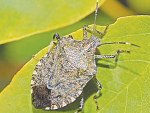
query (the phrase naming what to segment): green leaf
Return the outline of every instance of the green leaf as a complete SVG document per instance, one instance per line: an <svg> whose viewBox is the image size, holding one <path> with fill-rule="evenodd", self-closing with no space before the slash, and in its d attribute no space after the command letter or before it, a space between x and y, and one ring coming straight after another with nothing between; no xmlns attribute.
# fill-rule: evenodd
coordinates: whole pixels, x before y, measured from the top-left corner
<svg viewBox="0 0 150 113"><path fill-rule="evenodd" d="M94 12L85 18L76 23L69 26L65 27L59 29L44 33L34 35L24 39L5 44L5 46L2 52L3 52L5 56L4 55L5 59L9 60L9 62L15 63L19 62L18 63L26 61L30 59L32 55L36 53L43 48L48 45L49 45L50 41L51 41L54 34L55 33L59 33L60 36L63 36L79 29L84 25L88 25L93 24L94 20L94 18L95 12ZM115 21L102 12L100 11L98 11L97 22L95 22L99 25L106 25L108 23L114 23ZM15 50L15 55L14 53Z"/></svg>
<svg viewBox="0 0 150 113"><path fill-rule="evenodd" d="M98 52L101 54L114 54L117 49L124 50L130 50L131 54L125 53L120 53L118 60L117 65L115 65L115 60L111 59L97 60L97 68L98 72L96 77L102 85L102 89L100 95L97 100L98 100L99 110L96 110L96 106L93 97L97 90L96 84L92 80L88 83L84 90L84 95L85 99L84 104L84 110L83 108L84 113L105 113L112 112L116 113L125 112L134 112L138 113L143 112L150 112L150 81L149 77L150 71L149 63L150 59L150 52L149 48L150 38L150 16L132 16L130 17L126 17L118 19L114 24L110 25L108 29L106 34L101 38L101 43L108 42L119 42L117 41L125 42L129 42L141 46L141 48L129 45L113 44L115 45L104 45L98 48ZM32 73L37 62L35 59L31 59L15 76L10 84L1 92L0 97L0 112L3 113L7 112L10 113L21 113L19 112L28 113L36 112L41 113L46 113L47 111L39 110L32 107L31 101L30 88L30 84ZM72 113L78 109L79 102L79 98L75 102L61 109L54 111L48 111L54 113L56 111L60 113L63 112ZM72 33L73 37L78 40L82 38L82 29ZM36 57L40 58L46 54L47 46L37 54ZM105 27L97 26L96 30L103 31ZM90 36L90 34L87 35Z"/></svg>
<svg viewBox="0 0 150 113"><path fill-rule="evenodd" d="M17 40L36 34L49 31L63 27L74 23L85 17L93 11L94 11L95 7L96 0L81 0L77 2L75 1L77 0L64 0L66 1L58 0L45 0L47 1L39 0L28 0L30 1L22 0L12 0L14 1L8 0L1 0L0 3L0 17L1 26L0 24L1 33L0 44L1 44L12 41ZM106 0L100 0L99 5L100 5Z"/></svg>
<svg viewBox="0 0 150 113"><path fill-rule="evenodd" d="M101 10L111 17L115 19L117 19L119 17L127 16L135 14L133 11L130 11L132 10L126 7L122 4L121 5L120 1L116 0L108 0L102 5Z"/></svg>

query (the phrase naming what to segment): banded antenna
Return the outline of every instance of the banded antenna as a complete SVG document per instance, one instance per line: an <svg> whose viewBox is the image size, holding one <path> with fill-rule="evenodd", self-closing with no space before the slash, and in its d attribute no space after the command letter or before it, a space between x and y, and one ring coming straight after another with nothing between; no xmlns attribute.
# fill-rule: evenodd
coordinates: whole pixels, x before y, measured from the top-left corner
<svg viewBox="0 0 150 113"><path fill-rule="evenodd" d="M95 30L96 21L98 10L98 0L97 0L96 4L95 17L94 22L93 33L91 34L94 34Z"/></svg>

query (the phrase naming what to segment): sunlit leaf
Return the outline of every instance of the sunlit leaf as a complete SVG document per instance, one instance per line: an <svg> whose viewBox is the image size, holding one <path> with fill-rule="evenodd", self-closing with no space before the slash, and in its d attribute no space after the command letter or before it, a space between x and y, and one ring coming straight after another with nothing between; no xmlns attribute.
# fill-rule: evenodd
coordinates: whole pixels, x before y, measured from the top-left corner
<svg viewBox="0 0 150 113"><path fill-rule="evenodd" d="M115 60L111 59L97 60L97 66L98 72L96 77L100 82L102 86L101 93L97 100L98 100L99 110L96 110L96 107L93 98L97 90L96 84L92 81L85 87L84 92L85 101L84 102L84 110L83 108L84 113L106 113L110 112L119 113L126 112L124 113L130 112L130 113L134 112L138 113L143 112L150 112L150 78L149 80L150 70L149 64L150 58L150 49L149 51L150 43L150 26L149 28L150 22L150 16L134 16L132 17L126 17L118 19L114 24L109 26L107 32L102 38L99 36L101 43L108 42L128 42L142 46L139 48L134 46L128 45L104 45L98 48L98 54L115 54L117 49L124 50L128 50L131 52L130 54L126 53L120 53L117 64L115 66ZM41 113L45 113L48 111L39 110L33 108L31 103L30 86L31 77L35 66L38 61L31 59L15 76L10 84L1 92L0 97L0 112L3 113L7 112L10 113L14 112L15 113L21 113L19 112L28 113L36 112ZM71 113L77 110L79 103L79 98L75 102L61 109L56 112L66 112ZM82 28L72 34L75 39L82 40ZM39 52L35 57L40 58L47 53L47 47ZM97 30L103 31L105 27L97 26ZM54 113L57 111L49 111L50 113Z"/></svg>
<svg viewBox="0 0 150 113"><path fill-rule="evenodd" d="M74 23L85 17L93 11L94 11L95 7L96 0L81 0L77 2L76 0L43 0L27 0L1 0L0 3L0 30L1 28L0 37L0 44L1 44L12 41L21 39L30 36L34 34L41 33L49 31L63 27ZM99 0L99 5L100 5L106 0Z"/></svg>
<svg viewBox="0 0 150 113"><path fill-rule="evenodd" d="M75 24L55 30L48 32L34 35L27 38L21 39L23 40L14 41L10 43L5 44L3 50L5 50L0 53L2 53L3 52L5 56L5 59L9 60L9 62L15 63L20 62L18 63L23 62L29 60L33 54L37 53L40 50L46 46L49 45L50 41L51 41L54 34L55 33L59 33L60 36L63 36L79 29L84 25L88 25L93 24L94 20L94 16L95 14L94 12L88 16L80 21L75 23ZM98 11L97 22L95 22L99 25L106 25L108 23L114 23L115 20L112 19L102 12ZM15 55L14 53L15 50Z"/></svg>

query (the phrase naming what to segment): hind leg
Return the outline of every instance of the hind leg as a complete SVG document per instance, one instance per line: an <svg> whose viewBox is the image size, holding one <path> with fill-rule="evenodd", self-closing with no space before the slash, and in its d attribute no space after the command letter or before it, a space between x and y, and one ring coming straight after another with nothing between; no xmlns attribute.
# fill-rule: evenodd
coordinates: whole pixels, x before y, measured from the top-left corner
<svg viewBox="0 0 150 113"><path fill-rule="evenodd" d="M101 89L102 89L102 87L100 83L96 78L95 81L98 87L98 91L97 92L93 98L95 102L97 110L98 109L99 109L97 101L97 98L99 94Z"/></svg>
<svg viewBox="0 0 150 113"><path fill-rule="evenodd" d="M84 102L83 92L81 95L80 106L79 104L79 109L75 112L73 113L77 113L81 111L82 111Z"/></svg>

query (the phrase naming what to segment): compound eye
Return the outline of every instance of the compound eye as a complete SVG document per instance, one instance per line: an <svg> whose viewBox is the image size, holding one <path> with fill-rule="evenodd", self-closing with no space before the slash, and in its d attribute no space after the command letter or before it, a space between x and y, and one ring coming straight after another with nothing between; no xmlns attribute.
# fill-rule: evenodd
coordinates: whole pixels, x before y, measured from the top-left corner
<svg viewBox="0 0 150 113"><path fill-rule="evenodd" d="M73 39L73 37L74 36L70 35L67 37Z"/></svg>
<svg viewBox="0 0 150 113"><path fill-rule="evenodd" d="M53 40L56 38L59 42L60 38L60 37L58 33L55 33L53 36Z"/></svg>

